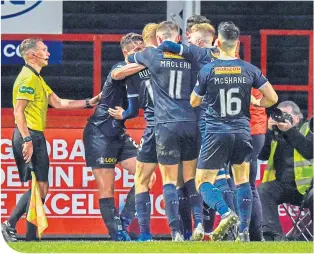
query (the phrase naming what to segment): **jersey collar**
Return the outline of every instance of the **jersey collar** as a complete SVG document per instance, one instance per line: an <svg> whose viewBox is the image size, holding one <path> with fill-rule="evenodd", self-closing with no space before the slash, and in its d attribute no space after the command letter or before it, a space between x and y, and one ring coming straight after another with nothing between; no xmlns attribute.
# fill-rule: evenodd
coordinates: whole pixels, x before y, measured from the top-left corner
<svg viewBox="0 0 314 254"><path fill-rule="evenodd" d="M219 57L219 60L237 60L238 58L227 56L222 56L224 57Z"/></svg>
<svg viewBox="0 0 314 254"><path fill-rule="evenodd" d="M35 75L39 77L40 75L33 67L27 64L25 64L25 67L29 68Z"/></svg>

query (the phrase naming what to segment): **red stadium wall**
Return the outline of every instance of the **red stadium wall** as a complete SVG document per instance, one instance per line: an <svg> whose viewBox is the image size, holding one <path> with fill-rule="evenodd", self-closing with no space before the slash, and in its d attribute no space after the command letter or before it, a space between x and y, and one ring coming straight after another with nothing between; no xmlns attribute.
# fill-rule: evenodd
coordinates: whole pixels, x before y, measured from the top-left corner
<svg viewBox="0 0 314 254"><path fill-rule="evenodd" d="M276 91L290 91L295 92L302 91L307 92L308 98L308 118L311 118L313 114L313 30L260 30L261 38L261 69L264 75L267 76L267 39L271 36L304 36L308 37L309 41L309 47L308 52L309 56L308 65L308 83L300 85L290 84L273 84Z"/></svg>
<svg viewBox="0 0 314 254"><path fill-rule="evenodd" d="M49 108L47 127L45 133L50 159L50 190L46 201L45 208L48 219L49 226L44 236L54 237L73 236L100 237L107 233L106 227L103 223L98 207L98 197L97 188L91 170L85 165L84 150L82 135L87 119L92 113L92 109L62 111ZM1 118L2 122L1 149L1 221L6 220L23 192L29 188L29 184L20 184L12 152L11 138L14 126L13 109L2 109ZM82 34L63 34L61 35L37 35L44 40L93 42L94 48L93 78L94 82L94 95L98 94L101 89L101 53L103 42L118 42L123 35L117 34L104 35ZM151 192L152 204L152 233L156 235L164 235L170 233L167 223L163 206L161 178L157 169L157 180ZM116 167L116 188L115 192L116 206L122 208L128 191L134 182L133 177L119 167ZM127 131L135 141L139 142L145 126L145 121L141 111L139 117L127 122ZM241 36L241 42L244 47L244 60L251 61L251 36ZM289 230L292 225L284 210L279 209L285 232ZM2 40L19 40L28 37L28 35L2 35ZM25 217L17 225L17 229L20 234L25 234ZM265 164L261 164L257 181L259 185ZM309 79L307 91L312 91L313 79ZM132 223L131 230L138 231L136 223ZM261 53L265 52L264 46Z"/></svg>
<svg viewBox="0 0 314 254"><path fill-rule="evenodd" d="M90 168L86 167L84 155L84 148L82 139L83 129L64 129L48 128L45 133L50 160L49 193L46 199L45 208L48 219L49 227L45 232L45 236L49 235L58 237L63 236L78 236L97 237L107 233L99 212L97 187ZM13 128L2 128L1 151L1 221L6 220L20 197L29 187L29 183L25 184L20 183L17 169L14 161L11 138L13 132ZM156 235L164 235L169 233L162 198L162 190L161 177L158 169L157 171L157 180L151 192L152 206L152 233ZM126 196L128 191L134 182L134 178L120 167L116 167L115 192L116 207L123 208ZM128 132L136 142L140 141L144 129L129 129ZM289 230L292 225L285 213L283 209L279 210L285 231ZM259 185L266 164L260 164L257 176L257 185ZM23 234L25 231L25 221L24 217L17 225L18 232ZM132 231L139 232L135 222L131 226Z"/></svg>
<svg viewBox="0 0 314 254"><path fill-rule="evenodd" d="M45 234L62 235L102 235L107 233L106 227L103 224L100 213L98 203L98 195L96 183L91 170L85 163L84 148L82 139L83 129L60 129L50 128L45 132L50 160L49 193L46 199L45 210L48 217L49 226ZM1 148L2 158L1 179L2 197L1 214L2 220L6 219L13 209L21 194L29 188L29 183L25 184L20 183L17 170L11 148L12 144L10 140L13 132L13 128L2 128L2 143ZM152 228L154 234L163 234L167 233L166 223L164 210L162 202L161 182L157 181L151 192L152 202ZM126 196L128 191L134 184L134 177L120 167L116 167L115 190L115 199L117 207L123 208ZM139 143L143 130L141 129L133 129L128 132ZM18 232L25 232L25 223L19 222L17 227ZM158 179L160 179L159 170L158 173Z"/></svg>

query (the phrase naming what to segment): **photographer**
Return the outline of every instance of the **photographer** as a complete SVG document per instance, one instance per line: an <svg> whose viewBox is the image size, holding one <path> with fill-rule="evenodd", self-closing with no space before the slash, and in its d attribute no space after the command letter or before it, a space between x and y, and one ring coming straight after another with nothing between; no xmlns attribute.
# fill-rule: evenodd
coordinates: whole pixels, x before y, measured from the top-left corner
<svg viewBox="0 0 314 254"><path fill-rule="evenodd" d="M309 124L305 123L299 132L297 128L303 117L299 107L293 101L285 101L280 103L269 119L268 124L268 130L266 134L265 142L261 152L258 158L261 160L268 160L267 170L264 171L263 183L259 186L258 190L261 200L264 220L263 223L264 240L283 240L283 235L278 212L278 205L284 203L288 203L300 206L304 198L304 194L309 187L313 176L313 169L312 164L309 160L313 159L313 132L310 131ZM312 207L313 203L311 200L307 206Z"/></svg>

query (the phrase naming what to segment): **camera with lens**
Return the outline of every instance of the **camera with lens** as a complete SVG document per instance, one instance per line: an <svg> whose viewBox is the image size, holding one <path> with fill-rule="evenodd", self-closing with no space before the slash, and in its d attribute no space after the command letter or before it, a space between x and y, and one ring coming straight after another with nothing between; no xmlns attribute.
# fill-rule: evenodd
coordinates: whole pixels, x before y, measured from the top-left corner
<svg viewBox="0 0 314 254"><path fill-rule="evenodd" d="M275 108L271 114L271 118L278 123L285 123L286 119L287 120L293 125L293 118L291 114L282 111L278 108ZM279 126L273 126L273 130L275 135L277 135L281 133L281 130L277 127Z"/></svg>
<svg viewBox="0 0 314 254"><path fill-rule="evenodd" d="M278 108L275 108L271 114L272 119L277 122L280 123L285 123L285 120L288 120L291 124L292 126L293 124L293 118L291 114L290 114L282 111Z"/></svg>

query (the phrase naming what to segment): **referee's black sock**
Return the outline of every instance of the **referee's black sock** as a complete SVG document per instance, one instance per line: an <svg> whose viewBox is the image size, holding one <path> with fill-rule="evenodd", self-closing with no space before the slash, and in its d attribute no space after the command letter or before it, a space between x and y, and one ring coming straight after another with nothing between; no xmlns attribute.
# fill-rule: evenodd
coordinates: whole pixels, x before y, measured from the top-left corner
<svg viewBox="0 0 314 254"><path fill-rule="evenodd" d="M124 207L122 211L120 216L122 224L123 230L127 231L128 227L132 221L135 216L136 211L135 208L135 186L133 186L130 190L127 196L126 202Z"/></svg>
<svg viewBox="0 0 314 254"><path fill-rule="evenodd" d="M116 234L118 230L122 230L122 227L120 219L118 215L118 213L114 205L114 199L113 197L111 198L103 198L99 199L99 205L101 214L104 222L107 227L109 233L112 240L116 240Z"/></svg>
<svg viewBox="0 0 314 254"><path fill-rule="evenodd" d="M38 240L36 235L37 227L33 224L26 220L26 241L34 241Z"/></svg>
<svg viewBox="0 0 314 254"><path fill-rule="evenodd" d="M28 221L26 219L26 241L36 241L38 240L36 234L37 230L37 226L36 226ZM43 198L41 199L43 204L45 203L45 198ZM28 209L27 210L28 212ZM27 217L27 214L26 215Z"/></svg>
<svg viewBox="0 0 314 254"><path fill-rule="evenodd" d="M11 227L14 228L16 227L16 224L18 221L23 215L27 210L26 209L28 205L28 201L29 201L31 194L31 189L27 191L21 196L21 197L12 213L9 218L8 221Z"/></svg>

